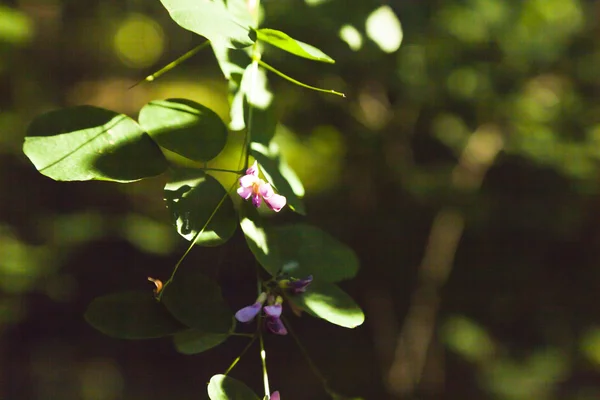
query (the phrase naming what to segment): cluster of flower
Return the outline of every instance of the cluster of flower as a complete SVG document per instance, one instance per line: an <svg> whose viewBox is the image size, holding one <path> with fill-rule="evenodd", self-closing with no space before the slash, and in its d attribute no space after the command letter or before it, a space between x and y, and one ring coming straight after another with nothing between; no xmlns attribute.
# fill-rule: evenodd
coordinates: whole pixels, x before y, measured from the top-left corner
<svg viewBox="0 0 600 400"><path fill-rule="evenodd" d="M262 292L253 304L245 307L236 312L235 318L242 323L249 323L263 310L265 314L265 325L272 333L280 335L287 335L287 330L281 319L283 297L277 293L277 290L270 290L267 292ZM255 207L260 207L263 199L270 209L278 212L286 205L286 197L275 193L270 183L266 182L259 177L258 163L255 161L253 165L246 170L246 174L239 179L240 186L236 192L245 200L252 198L252 202ZM280 279L275 287L279 289L288 290L293 294L303 293L312 280L312 275L306 278L302 279ZM270 395L270 400L280 400L280 395L277 390Z"/></svg>
<svg viewBox="0 0 600 400"><path fill-rule="evenodd" d="M256 160L253 165L246 170L246 174L239 179L240 186L237 191L240 196L246 200L252 197L252 202L255 207L260 207L263 198L269 208L277 212L278 212L286 205L286 199L283 195L275 194L270 184L259 178L259 172Z"/></svg>
<svg viewBox="0 0 600 400"><path fill-rule="evenodd" d="M280 335L287 335L287 330L280 318L282 310L283 297L277 293L277 289L289 290L293 294L305 292L306 288L312 281L312 276L310 275L303 279L296 279L294 278L278 280L275 290L261 293L253 304L245 307L236 312L235 316L238 321L245 323L251 322L259 313L262 309L265 314L265 325L272 333Z"/></svg>

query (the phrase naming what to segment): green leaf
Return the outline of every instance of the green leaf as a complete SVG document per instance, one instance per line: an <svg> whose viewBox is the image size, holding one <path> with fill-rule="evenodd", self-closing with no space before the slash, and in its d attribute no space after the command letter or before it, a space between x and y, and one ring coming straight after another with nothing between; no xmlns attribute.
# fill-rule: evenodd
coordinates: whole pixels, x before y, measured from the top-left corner
<svg viewBox="0 0 600 400"><path fill-rule="evenodd" d="M219 204L220 206L206 227L196 239L196 244L206 246L214 246L222 244L228 240L234 233L237 225L237 218L232 200L226 191L216 179L200 170L193 169L178 168L171 170L170 179L164 189L164 197L171 215L172 220L179 234L189 241L193 240L197 233L203 229Z"/></svg>
<svg viewBox="0 0 600 400"><path fill-rule="evenodd" d="M268 147L272 138L275 136L277 125L277 118L272 104L267 107L263 108L254 107L252 111L252 142L261 145ZM286 163L282 162L280 158L281 163L280 168L287 177L291 181L301 189L297 192L304 194L304 189L299 179ZM245 119L248 120L249 110L249 104L245 100L244 105L244 109ZM303 211L303 206L299 208Z"/></svg>
<svg viewBox="0 0 600 400"><path fill-rule="evenodd" d="M168 11L172 19L182 27L205 37L212 42L224 45L231 48L241 48L249 46L253 44L254 40L250 37L251 17L242 14L241 8L237 7L235 12L231 12L222 0L213 1L209 0L161 0L161 2Z"/></svg>
<svg viewBox="0 0 600 400"><path fill-rule="evenodd" d="M250 249L258 261L271 275L276 276L285 264L287 272L294 277L303 278L309 275L313 275L314 281L335 282L354 277L358 271L359 263L353 251L347 246L318 228L304 224L297 224L274 227L263 227L254 215L255 211L250 210L240 223Z"/></svg>
<svg viewBox="0 0 600 400"><path fill-rule="evenodd" d="M260 400L258 396L249 388L243 383L233 378L223 375L215 375L210 380L208 387L208 395L211 400Z"/></svg>
<svg viewBox="0 0 600 400"><path fill-rule="evenodd" d="M189 355L203 352L217 346L225 341L229 337L229 333L209 333L193 329L189 329L178 333L174 335L174 343L178 352Z"/></svg>
<svg viewBox="0 0 600 400"><path fill-rule="evenodd" d="M263 41L297 56L309 59L329 63L335 63L335 61L330 57L317 48L313 46L292 38L288 35L280 31L276 30L263 28L256 30L257 40Z"/></svg>
<svg viewBox="0 0 600 400"><path fill-rule="evenodd" d="M304 188L298 177L285 161L279 151L279 149L275 143L271 143L268 148L264 145L256 142L252 142L251 147L250 154L257 160L260 165L262 172L270 183L275 187L278 193L286 197L288 206L297 213L304 215L306 214L305 207L300 198L304 195Z"/></svg>
<svg viewBox="0 0 600 400"><path fill-rule="evenodd" d="M316 317L321 318L333 324L348 328L354 328L360 325L364 322L364 314L360 308L349 295L335 284L314 280L308 287L306 292L289 297L292 302L312 315Z"/></svg>
<svg viewBox="0 0 600 400"><path fill-rule="evenodd" d="M233 321L233 315L222 297L220 288L217 283L207 277L200 272L201 265L192 265L187 268L180 268L172 281L165 285L162 293L161 300L172 315L182 323L190 327L208 333L222 334L230 331Z"/></svg>
<svg viewBox="0 0 600 400"><path fill-rule="evenodd" d="M230 88L232 91L230 116L231 118L230 129L236 131L242 130L246 127L249 120L249 111L251 106L253 111L252 122L252 141L258 142L267 145L275 133L275 123L268 120L268 116L273 114L272 109L272 102L273 96L272 92L268 89L266 72L256 64L250 64L246 66L238 85L235 79L230 81Z"/></svg>
<svg viewBox="0 0 600 400"><path fill-rule="evenodd" d="M138 291L111 294L99 297L93 300L88 307L84 316L87 322L97 330L109 336L125 339L144 339L164 337L186 329L183 325L170 315L164 306L155 300L151 292Z"/></svg>
<svg viewBox="0 0 600 400"><path fill-rule="evenodd" d="M227 127L217 114L209 108L187 99L169 99L162 101L153 101L144 106L140 112L139 119L141 127L161 146L180 155L195 161L207 161L217 156L223 149L227 140Z"/></svg>
<svg viewBox="0 0 600 400"><path fill-rule="evenodd" d="M35 166L40 173L58 181L70 181L103 180L121 182L129 182L160 174L167 169L166 159L158 147L136 122L125 115L108 110L89 106L81 106L48 112L33 120L27 130L23 151Z"/></svg>

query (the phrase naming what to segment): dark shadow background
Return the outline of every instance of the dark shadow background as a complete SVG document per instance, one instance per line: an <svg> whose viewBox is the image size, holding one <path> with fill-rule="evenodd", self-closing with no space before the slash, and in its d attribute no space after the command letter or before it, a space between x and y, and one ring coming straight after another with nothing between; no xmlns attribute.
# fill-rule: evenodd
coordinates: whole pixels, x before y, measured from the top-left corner
<svg viewBox="0 0 600 400"><path fill-rule="evenodd" d="M338 61L335 65L314 63L267 48L264 60L302 82L346 92L347 99L307 91L269 74L281 123L275 140L306 185L307 220L353 247L363 266L357 278L342 285L366 311L365 325L348 331L305 316L292 322L315 361L337 392L367 399L600 399L600 210L599 185L600 139L600 2L580 0L346 1L263 0L265 25L317 46ZM205 51L153 83L126 88L203 41L171 21L159 1L5 0L0 8L0 399L29 399L203 399L210 376L223 372L245 345L244 338L232 338L224 345L197 356L178 355L169 340L126 342L105 337L88 326L81 315L95 296L122 289L152 289L146 276L166 278L186 245L171 228L162 198L163 177L127 185L99 182L57 183L39 174L20 150L27 125L36 114L61 107L88 103L133 115L149 100L186 96L228 117L226 84L211 52ZM182 267L201 267L219 278L232 308L237 309L254 297L254 261L239 231L223 248L196 248ZM286 399L329 399L290 337L267 337L271 385ZM392 9L402 22L403 42L397 51L385 53L365 27L370 14L384 4ZM258 350L253 348L232 373L260 393L262 386ZM440 221L441 247L453 250L433 263L423 262L431 230ZM398 338L411 329L418 339L433 335L424 352ZM217 166L236 158L234 138ZM426 268L446 264L438 275L427 275ZM361 40L340 39L340 32L354 32ZM499 143L488 166L484 157ZM300 220L288 210L282 219ZM409 353L396 352L401 341ZM457 240L455 252L449 237Z"/></svg>

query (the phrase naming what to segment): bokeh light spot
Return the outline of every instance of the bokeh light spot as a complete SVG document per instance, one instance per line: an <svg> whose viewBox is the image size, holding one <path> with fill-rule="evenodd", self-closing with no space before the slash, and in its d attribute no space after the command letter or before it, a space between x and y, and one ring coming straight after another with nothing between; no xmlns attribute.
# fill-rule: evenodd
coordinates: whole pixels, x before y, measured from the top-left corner
<svg viewBox="0 0 600 400"><path fill-rule="evenodd" d="M164 49L164 34L162 28L153 19L141 14L131 14L119 26L115 34L113 43L115 51L120 60L129 67L138 68L147 68L156 62L162 54Z"/></svg>
<svg viewBox="0 0 600 400"><path fill-rule="evenodd" d="M370 14L366 21L366 30L368 37L372 40L379 46L381 50L387 53L393 53L400 47L403 37L403 33L401 25L396 15L389 6L381 6Z"/></svg>

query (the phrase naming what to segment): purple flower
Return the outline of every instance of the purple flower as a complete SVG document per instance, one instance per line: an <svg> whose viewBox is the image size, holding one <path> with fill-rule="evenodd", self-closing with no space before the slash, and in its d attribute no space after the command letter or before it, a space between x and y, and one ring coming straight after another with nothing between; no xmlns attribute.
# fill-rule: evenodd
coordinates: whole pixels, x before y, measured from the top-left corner
<svg viewBox="0 0 600 400"><path fill-rule="evenodd" d="M244 323L252 321L260 311L263 304L267 298L266 293L261 293L254 304L248 306L243 308L236 312L235 317L237 320Z"/></svg>
<svg viewBox="0 0 600 400"><path fill-rule="evenodd" d="M282 308L281 304L276 304L272 305L263 307L265 312L268 316L278 318L280 317L282 312Z"/></svg>
<svg viewBox="0 0 600 400"><path fill-rule="evenodd" d="M267 316L266 321L266 325L269 330L273 333L279 335L285 335L287 334L287 330L279 317L269 316Z"/></svg>
<svg viewBox="0 0 600 400"><path fill-rule="evenodd" d="M286 279L279 281L279 286L284 289L289 289L293 294L297 294L305 292L308 285L312 282L313 279L312 274L303 279L295 279L297 278Z"/></svg>
<svg viewBox="0 0 600 400"><path fill-rule="evenodd" d="M264 307L264 309L266 316L266 326L272 333L280 335L286 335L287 331L280 318L282 311L282 307L283 299L281 296L277 296L274 303ZM273 301L271 297L270 302Z"/></svg>
<svg viewBox="0 0 600 400"><path fill-rule="evenodd" d="M264 199L268 207L278 213L286 204L286 199L283 195L275 194L270 184L259 178L259 172L256 160L253 165L246 170L246 174L239 179L240 186L237 191L240 196L246 200L252 197L252 202L255 207L260 207L263 198Z"/></svg>
<svg viewBox="0 0 600 400"><path fill-rule="evenodd" d="M293 294L304 293L308 285L312 282L313 278L312 275L310 275L303 279L292 279L290 283L290 288Z"/></svg>
<svg viewBox="0 0 600 400"><path fill-rule="evenodd" d="M280 395L278 391L274 392L270 395L270 400L280 400Z"/></svg>

